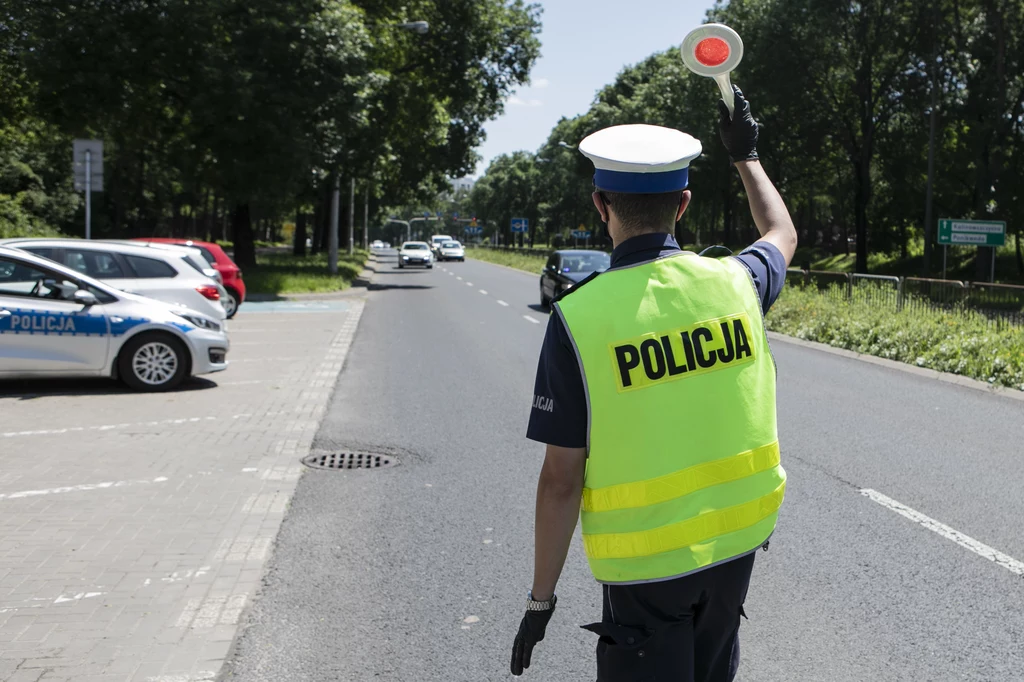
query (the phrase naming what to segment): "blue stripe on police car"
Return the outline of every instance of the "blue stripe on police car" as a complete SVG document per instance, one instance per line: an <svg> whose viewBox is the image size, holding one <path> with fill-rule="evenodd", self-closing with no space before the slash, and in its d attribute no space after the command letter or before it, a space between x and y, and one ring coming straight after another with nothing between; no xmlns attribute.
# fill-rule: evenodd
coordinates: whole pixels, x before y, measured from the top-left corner
<svg viewBox="0 0 1024 682"><path fill-rule="evenodd" d="M0 334L15 334L73 336L110 336L119 337L136 327L151 322L150 318L132 318L112 317L109 326L106 316L80 312L70 313L51 313L20 309L9 309L11 315L7 317L8 325L0 325ZM173 325L185 332L192 327L188 325Z"/></svg>

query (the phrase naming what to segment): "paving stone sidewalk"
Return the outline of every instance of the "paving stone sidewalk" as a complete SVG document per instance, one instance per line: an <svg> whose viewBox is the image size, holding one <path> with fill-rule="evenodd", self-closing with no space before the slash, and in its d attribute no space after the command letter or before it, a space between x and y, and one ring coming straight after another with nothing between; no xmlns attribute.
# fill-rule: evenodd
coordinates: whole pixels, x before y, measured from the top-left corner
<svg viewBox="0 0 1024 682"><path fill-rule="evenodd" d="M110 382L34 382L17 386L0 384L0 680L15 682L62 680L81 682L188 682L214 679L228 653L242 615L256 593L264 567L313 438L359 323L365 299L357 293L317 304L297 302L247 303L230 323L232 365L228 371L191 382L186 389L167 394L133 394Z"/></svg>

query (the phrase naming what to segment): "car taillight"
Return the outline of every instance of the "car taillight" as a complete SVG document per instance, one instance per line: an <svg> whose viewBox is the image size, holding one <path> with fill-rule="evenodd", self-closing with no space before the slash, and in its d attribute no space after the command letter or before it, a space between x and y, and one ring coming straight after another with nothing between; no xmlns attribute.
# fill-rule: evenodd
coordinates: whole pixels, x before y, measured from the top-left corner
<svg viewBox="0 0 1024 682"><path fill-rule="evenodd" d="M195 288L197 292L198 292L208 300L217 301L221 298L217 287L212 285L200 285Z"/></svg>

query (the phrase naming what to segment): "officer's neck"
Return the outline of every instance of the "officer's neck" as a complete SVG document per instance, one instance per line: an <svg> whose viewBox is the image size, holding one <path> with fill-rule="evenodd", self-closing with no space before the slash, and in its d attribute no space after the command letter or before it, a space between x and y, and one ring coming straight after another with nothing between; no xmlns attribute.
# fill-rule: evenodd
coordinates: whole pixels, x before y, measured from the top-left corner
<svg viewBox="0 0 1024 682"><path fill-rule="evenodd" d="M662 234L672 236L672 232L664 230L654 229L643 231L633 231L627 232L622 229L620 225L614 225L611 221L608 224L608 232L612 240L613 248L616 248L630 239L641 236L653 234Z"/></svg>

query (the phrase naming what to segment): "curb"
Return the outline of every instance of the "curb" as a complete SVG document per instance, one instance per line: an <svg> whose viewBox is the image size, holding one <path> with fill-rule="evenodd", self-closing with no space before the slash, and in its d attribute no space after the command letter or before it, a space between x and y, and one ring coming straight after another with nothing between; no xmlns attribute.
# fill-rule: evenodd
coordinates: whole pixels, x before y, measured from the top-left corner
<svg viewBox="0 0 1024 682"><path fill-rule="evenodd" d="M777 341L883 367L983 392L994 395L1024 402L1024 392L1001 386L994 386L985 382L950 373L919 367L905 363L835 347L823 343L805 340L770 331L766 333L771 341Z"/></svg>

